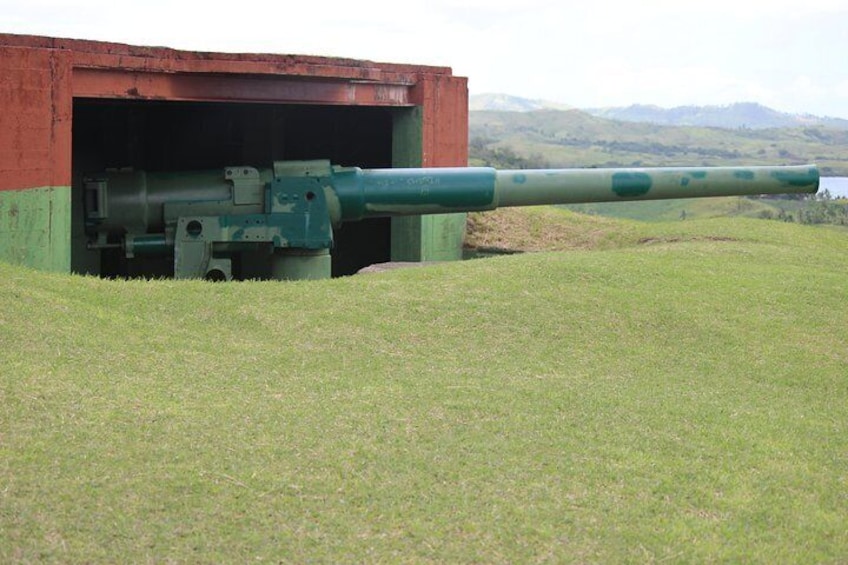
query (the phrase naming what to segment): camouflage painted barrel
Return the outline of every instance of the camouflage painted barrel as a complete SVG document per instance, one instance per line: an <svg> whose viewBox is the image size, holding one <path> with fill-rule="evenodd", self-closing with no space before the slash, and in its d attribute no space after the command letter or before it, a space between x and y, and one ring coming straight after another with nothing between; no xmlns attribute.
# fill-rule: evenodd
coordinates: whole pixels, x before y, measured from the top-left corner
<svg viewBox="0 0 848 565"><path fill-rule="evenodd" d="M675 168L498 170L484 167L429 169L380 169L336 168L333 175L336 194L339 200L340 220L354 220L371 216L439 213L488 210L500 207L726 196L795 193L816 193L819 185L819 171L814 165L772 167L707 167Z"/></svg>

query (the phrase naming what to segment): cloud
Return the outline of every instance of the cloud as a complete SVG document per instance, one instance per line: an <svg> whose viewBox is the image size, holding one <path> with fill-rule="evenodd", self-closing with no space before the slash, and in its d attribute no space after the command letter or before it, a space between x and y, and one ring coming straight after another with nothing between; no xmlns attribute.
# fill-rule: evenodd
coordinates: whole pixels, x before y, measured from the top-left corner
<svg viewBox="0 0 848 565"><path fill-rule="evenodd" d="M596 0L590 3L569 3L555 0L437 0L404 2L402 11L395 2L377 0L276 3L242 0L238 5L216 2L148 0L143 4L121 0L0 0L0 13L4 13L4 31L165 46L194 50L294 53L370 59L380 61L450 66L458 75L467 76L472 92L495 91L580 105L651 103L662 105L724 103L748 99L788 109L848 116L848 105L842 73L848 38L843 28L848 16L845 0L644 0L637 2L618 0Z"/></svg>

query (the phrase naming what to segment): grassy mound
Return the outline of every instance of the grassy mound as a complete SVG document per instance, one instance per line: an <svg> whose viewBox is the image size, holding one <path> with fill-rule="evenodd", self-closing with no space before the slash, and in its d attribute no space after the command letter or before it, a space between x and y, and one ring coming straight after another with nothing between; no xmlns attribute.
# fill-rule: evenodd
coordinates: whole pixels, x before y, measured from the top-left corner
<svg viewBox="0 0 848 565"><path fill-rule="evenodd" d="M563 209L551 207L533 207L529 208L502 208L489 212L468 213L465 244L468 249L475 250L530 251L552 251L608 249L631 244L639 229L638 224L604 217L573 213Z"/></svg>
<svg viewBox="0 0 848 565"><path fill-rule="evenodd" d="M794 213L802 204L796 201L757 199L742 197L717 197L711 198L679 199L625 202L568 205L568 209L581 213L645 221L669 221L741 216L750 218L775 217L783 210Z"/></svg>
<svg viewBox="0 0 848 565"><path fill-rule="evenodd" d="M358 562L705 561L758 562L838 561L848 553L848 341L847 232L741 219L645 225L562 215L584 244L572 252L528 254L311 283L237 283L110 281L0 267L0 560L78 562Z"/></svg>

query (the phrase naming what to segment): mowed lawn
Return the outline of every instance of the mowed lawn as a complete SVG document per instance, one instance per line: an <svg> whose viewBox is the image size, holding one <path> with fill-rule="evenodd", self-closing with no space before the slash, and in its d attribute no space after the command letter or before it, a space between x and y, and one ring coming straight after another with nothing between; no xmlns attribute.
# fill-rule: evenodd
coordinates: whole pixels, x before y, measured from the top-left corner
<svg viewBox="0 0 848 565"><path fill-rule="evenodd" d="M848 550L848 231L733 219L620 225L627 236L598 248L477 260L317 282L254 282L110 281L0 266L0 561L97 563L396 562L704 562L775 563L844 562Z"/></svg>

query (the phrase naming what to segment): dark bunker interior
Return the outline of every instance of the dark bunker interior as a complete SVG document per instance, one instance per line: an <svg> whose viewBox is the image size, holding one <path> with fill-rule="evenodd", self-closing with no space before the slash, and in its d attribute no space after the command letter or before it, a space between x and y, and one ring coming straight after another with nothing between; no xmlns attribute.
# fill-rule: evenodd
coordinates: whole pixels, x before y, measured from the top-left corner
<svg viewBox="0 0 848 565"><path fill-rule="evenodd" d="M72 148L73 187L72 192L72 269L76 272L111 277L173 277L173 257L159 257L126 259L121 249L88 250L85 231L82 180L85 174L116 168L167 172L223 169L228 166L246 165L261 168L271 167L274 161L289 160L329 159L334 165L385 168L393 166L393 125L409 108L358 106L164 101L75 98L73 103ZM347 276L365 266L390 260L391 222L387 217L349 223L336 230L332 259L332 276ZM235 278L264 278L260 261L252 261L248 255L233 265Z"/></svg>

